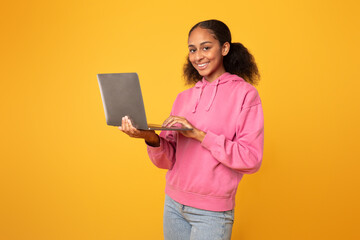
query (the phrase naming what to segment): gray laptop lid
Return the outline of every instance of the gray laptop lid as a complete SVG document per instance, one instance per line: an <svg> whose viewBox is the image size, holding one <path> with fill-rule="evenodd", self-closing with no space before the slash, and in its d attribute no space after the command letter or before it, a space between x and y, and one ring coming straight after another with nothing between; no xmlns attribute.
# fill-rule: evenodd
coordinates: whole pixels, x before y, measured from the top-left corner
<svg viewBox="0 0 360 240"><path fill-rule="evenodd" d="M143 101L141 92L140 85L137 73L117 73L113 74L98 74L98 79L105 112L106 121L108 125L117 126L122 126L122 117L129 116L134 126L139 129L147 129L147 124Z"/></svg>
<svg viewBox="0 0 360 240"><path fill-rule="evenodd" d="M191 129L175 127L167 128L160 125L152 126L148 126L145 111L139 80L137 73L115 73L111 74L97 74L100 90L104 108L106 120L107 124L113 126L122 126L122 117L127 116L130 118L132 123L135 128L143 130L191 130Z"/></svg>

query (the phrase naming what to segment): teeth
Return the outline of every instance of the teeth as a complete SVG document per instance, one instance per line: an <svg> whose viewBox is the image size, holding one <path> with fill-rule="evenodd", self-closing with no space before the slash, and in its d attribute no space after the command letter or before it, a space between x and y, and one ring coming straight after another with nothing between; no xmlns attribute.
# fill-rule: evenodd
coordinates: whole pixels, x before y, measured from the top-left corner
<svg viewBox="0 0 360 240"><path fill-rule="evenodd" d="M198 64L199 67L202 67L206 65L206 63L202 64Z"/></svg>

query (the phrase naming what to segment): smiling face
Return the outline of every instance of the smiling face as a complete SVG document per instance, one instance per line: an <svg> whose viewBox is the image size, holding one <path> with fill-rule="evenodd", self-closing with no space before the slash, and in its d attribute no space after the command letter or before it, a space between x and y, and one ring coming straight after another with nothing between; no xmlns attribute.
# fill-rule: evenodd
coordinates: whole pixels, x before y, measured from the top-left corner
<svg viewBox="0 0 360 240"><path fill-rule="evenodd" d="M208 81L211 82L215 80L224 73L225 73L225 69L223 63L223 57L227 55L227 54L231 45L227 42L220 46L220 43L209 30L198 27L191 32L188 41L189 55L189 59L193 66L199 73L202 76Z"/></svg>

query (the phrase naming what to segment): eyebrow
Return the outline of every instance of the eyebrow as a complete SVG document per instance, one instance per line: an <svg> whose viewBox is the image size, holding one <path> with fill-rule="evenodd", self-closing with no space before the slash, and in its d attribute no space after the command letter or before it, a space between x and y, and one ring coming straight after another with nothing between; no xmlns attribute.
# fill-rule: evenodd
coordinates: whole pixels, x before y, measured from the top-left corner
<svg viewBox="0 0 360 240"><path fill-rule="evenodd" d="M200 45L200 46L208 43L213 43L210 41L204 41L206 42L202 42ZM191 44L189 45L187 46L189 47L194 47L196 46Z"/></svg>

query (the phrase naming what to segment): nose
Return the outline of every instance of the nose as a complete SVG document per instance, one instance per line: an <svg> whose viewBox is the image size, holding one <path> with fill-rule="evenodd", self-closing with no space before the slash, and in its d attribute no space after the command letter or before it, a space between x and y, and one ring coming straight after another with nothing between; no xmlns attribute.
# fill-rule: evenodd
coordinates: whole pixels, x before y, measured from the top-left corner
<svg viewBox="0 0 360 240"><path fill-rule="evenodd" d="M195 60L198 61L202 59L203 57L203 53L202 55L201 51L196 51L195 54Z"/></svg>

